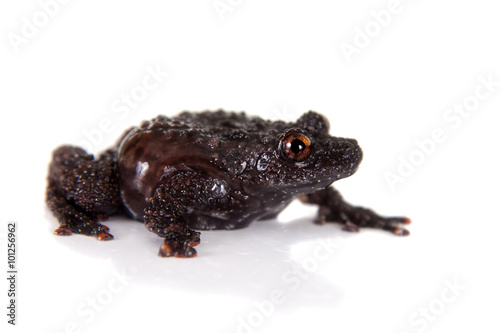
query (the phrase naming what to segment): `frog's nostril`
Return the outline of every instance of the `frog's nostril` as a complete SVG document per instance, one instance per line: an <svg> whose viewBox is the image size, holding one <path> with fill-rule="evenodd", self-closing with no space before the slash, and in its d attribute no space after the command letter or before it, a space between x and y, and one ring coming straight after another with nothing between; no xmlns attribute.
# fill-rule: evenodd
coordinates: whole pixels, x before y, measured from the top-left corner
<svg viewBox="0 0 500 333"><path fill-rule="evenodd" d="M343 140L342 140L338 146L338 147L345 157L352 157L353 155L357 156L361 151L360 147L355 139L345 139Z"/></svg>

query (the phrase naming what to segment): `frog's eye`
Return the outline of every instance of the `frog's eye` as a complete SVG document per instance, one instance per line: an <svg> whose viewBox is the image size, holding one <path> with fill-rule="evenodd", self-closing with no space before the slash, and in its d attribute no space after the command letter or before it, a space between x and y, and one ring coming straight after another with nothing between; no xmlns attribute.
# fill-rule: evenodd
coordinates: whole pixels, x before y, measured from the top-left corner
<svg viewBox="0 0 500 333"><path fill-rule="evenodd" d="M306 160L310 156L311 152L311 139L302 133L298 132L287 134L283 139L280 144L281 151L284 156L289 159L296 162L300 162Z"/></svg>

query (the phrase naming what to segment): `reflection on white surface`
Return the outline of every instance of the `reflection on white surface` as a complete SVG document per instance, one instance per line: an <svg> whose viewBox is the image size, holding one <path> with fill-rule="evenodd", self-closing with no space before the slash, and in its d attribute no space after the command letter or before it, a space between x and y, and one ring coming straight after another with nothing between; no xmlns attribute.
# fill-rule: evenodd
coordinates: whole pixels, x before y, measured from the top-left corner
<svg viewBox="0 0 500 333"><path fill-rule="evenodd" d="M344 239L353 236L340 230L338 225L317 226L312 223L310 218L296 220L289 223L280 223L274 220L253 223L247 228L239 230L201 231L202 243L197 246L198 256L190 259L170 258L161 258L157 256L158 247L162 244L162 239L147 231L141 223L116 217L106 223L115 237L114 241L100 242L90 238L77 235L56 239L73 250L92 257L111 260L117 271L135 283L203 294L209 293L222 294L252 299L257 295L265 295L276 289L280 290L291 299L291 295L301 298L301 306L316 306L322 303L327 306L334 306L341 299L341 294L331 278L328 280L316 273L322 263L329 261L336 256L337 249ZM293 301L283 302L283 306L293 305Z"/></svg>

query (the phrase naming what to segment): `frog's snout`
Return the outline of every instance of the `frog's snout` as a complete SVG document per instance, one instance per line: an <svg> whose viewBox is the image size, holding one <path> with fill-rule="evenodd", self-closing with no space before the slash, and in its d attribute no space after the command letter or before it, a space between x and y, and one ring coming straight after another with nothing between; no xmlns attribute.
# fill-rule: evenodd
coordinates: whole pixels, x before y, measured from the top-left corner
<svg viewBox="0 0 500 333"><path fill-rule="evenodd" d="M334 156L335 163L337 164L337 170L340 171L339 178L344 178L349 176L353 174L358 168L362 159L363 155L362 151L356 139L338 138L333 147L332 148L332 152Z"/></svg>
<svg viewBox="0 0 500 333"><path fill-rule="evenodd" d="M358 162L358 164L357 162L358 166L362 159L363 155L363 153L356 139L346 139L346 143L347 142L344 154L347 159L353 159L353 160Z"/></svg>

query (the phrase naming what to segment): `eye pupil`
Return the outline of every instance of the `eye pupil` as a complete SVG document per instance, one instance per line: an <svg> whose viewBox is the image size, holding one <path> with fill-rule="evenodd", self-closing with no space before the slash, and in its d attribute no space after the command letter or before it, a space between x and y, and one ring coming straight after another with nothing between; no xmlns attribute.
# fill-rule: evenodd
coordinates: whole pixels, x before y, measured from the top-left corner
<svg viewBox="0 0 500 333"><path fill-rule="evenodd" d="M302 141L299 139L295 139L291 142L290 146L290 150L291 149L293 153L297 154L303 151L306 147L306 146L303 141Z"/></svg>

